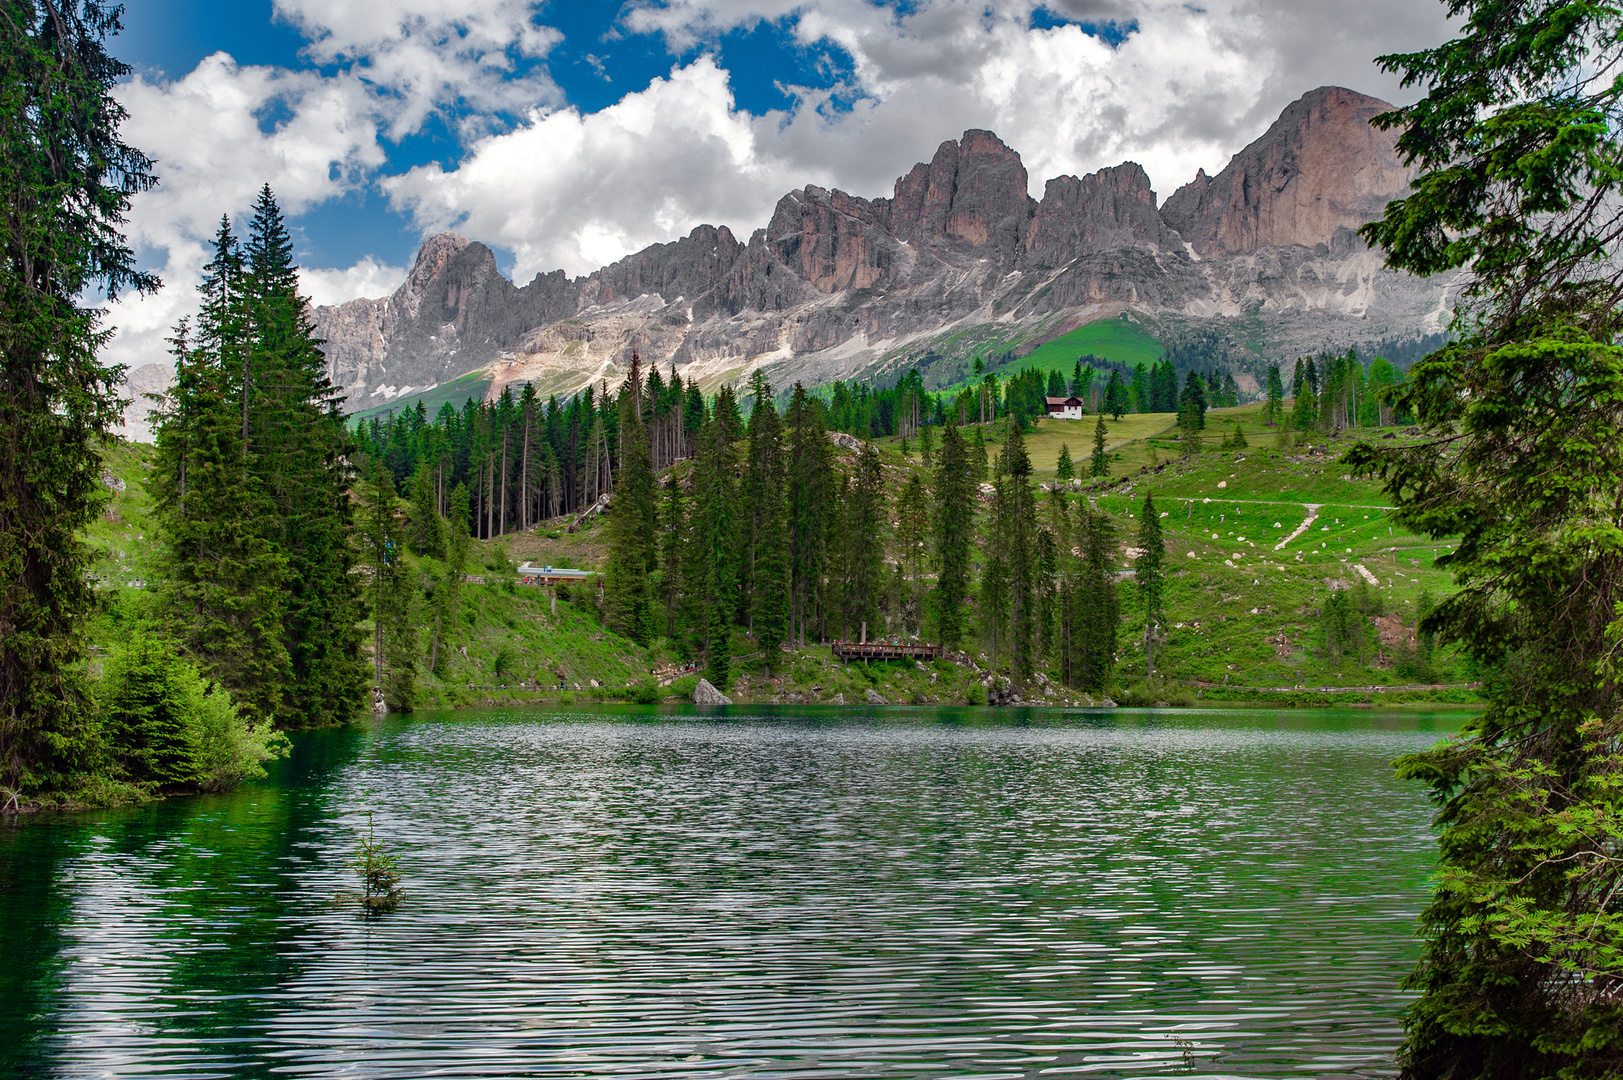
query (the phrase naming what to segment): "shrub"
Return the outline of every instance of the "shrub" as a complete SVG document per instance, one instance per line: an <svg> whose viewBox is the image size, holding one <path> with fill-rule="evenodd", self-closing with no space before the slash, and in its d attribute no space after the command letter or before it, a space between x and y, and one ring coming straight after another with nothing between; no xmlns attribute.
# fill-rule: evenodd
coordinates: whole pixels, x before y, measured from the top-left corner
<svg viewBox="0 0 1623 1080"><path fill-rule="evenodd" d="M245 718L224 689L205 680L191 663L180 656L170 641L137 631L111 662L100 693L102 716L117 768L133 783L156 789L192 788L216 791L263 774L262 763L288 753L289 741L266 723L255 724Z"/></svg>

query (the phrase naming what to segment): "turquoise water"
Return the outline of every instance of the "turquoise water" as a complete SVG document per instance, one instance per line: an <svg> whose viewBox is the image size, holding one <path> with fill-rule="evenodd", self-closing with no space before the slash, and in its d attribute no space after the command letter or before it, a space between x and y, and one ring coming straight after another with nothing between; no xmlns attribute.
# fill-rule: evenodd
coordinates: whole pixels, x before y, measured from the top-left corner
<svg viewBox="0 0 1623 1080"><path fill-rule="evenodd" d="M1453 717L1293 712L882 710L733 710L708 716L631 709L427 713L296 737L294 754L265 780L231 793L86 815L42 815L0 822L0 1076L954 1076L1389 1076L1403 1001L1395 986L1417 956L1413 932L1433 853L1422 788L1392 779L1389 761L1457 726ZM398 912L369 921L333 897L356 884L345 865L368 813L401 864L408 896Z"/></svg>

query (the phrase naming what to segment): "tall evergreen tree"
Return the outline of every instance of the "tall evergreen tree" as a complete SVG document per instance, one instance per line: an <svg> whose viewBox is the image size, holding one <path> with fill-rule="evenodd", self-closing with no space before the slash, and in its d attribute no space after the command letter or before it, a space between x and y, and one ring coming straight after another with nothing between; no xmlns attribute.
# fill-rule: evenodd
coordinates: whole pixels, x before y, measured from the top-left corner
<svg viewBox="0 0 1623 1080"><path fill-rule="evenodd" d="M820 403L811 397L800 383L795 383L786 417L789 431L788 487L792 612L791 635L804 648L810 623L820 612L825 557L834 520L834 471L830 446L823 423Z"/></svg>
<svg viewBox="0 0 1623 1080"><path fill-rule="evenodd" d="M1130 408L1127 389L1118 370L1112 368L1106 386L1100 412L1110 414L1112 418L1119 421Z"/></svg>
<svg viewBox="0 0 1623 1080"><path fill-rule="evenodd" d="M1056 479L1060 481L1068 481L1073 479L1075 475L1075 467L1067 444L1062 443L1056 463Z"/></svg>
<svg viewBox="0 0 1623 1080"><path fill-rule="evenodd" d="M747 448L741 495L743 501L740 557L740 602L745 622L766 655L765 667L769 676L773 657L789 634L790 598L788 507L786 496L787 467L781 421L775 407L770 385L759 371L750 383L753 402L747 433Z"/></svg>
<svg viewBox="0 0 1623 1080"><path fill-rule="evenodd" d="M1090 470L1093 477L1098 478L1107 477L1109 473L1109 458L1106 445L1107 431L1104 415L1101 411L1097 419L1093 439L1093 445Z"/></svg>
<svg viewBox="0 0 1623 1080"><path fill-rule="evenodd" d="M1396 148L1418 171L1413 188L1362 235L1386 250L1388 266L1421 275L1470 270L1453 329L1460 337L1413 365L1401 400L1425 434L1412 442L1361 445L1349 457L1356 468L1381 474L1401 525L1454 547L1443 560L1461 588L1426 616L1420 629L1461 646L1486 672L1488 707L1454 738L1399 761L1400 774L1429 784L1438 805L1439 883L1421 917L1422 958L1405 985L1412 992L1398 1064L1404 1078L1604 1077L1623 1074L1623 1012L1617 1000L1623 963L1623 862L1623 721L1618 659L1623 605L1623 347L1623 269L1617 259L1623 84L1615 77L1623 16L1616 5L1557 0L1547 3L1465 0L1448 6L1458 37L1424 52L1381 59L1427 96L1375 121L1401 131Z"/></svg>
<svg viewBox="0 0 1623 1080"><path fill-rule="evenodd" d="M931 526L933 551L937 569L937 582L932 605L938 641L946 650L958 649L966 632L966 603L969 597L977 486L970 448L956 427L948 426L944 432L935 475Z"/></svg>
<svg viewBox="0 0 1623 1080"><path fill-rule="evenodd" d="M879 600L883 590L884 544L882 530L886 515L884 479L878 455L871 445L865 444L859 454L841 506L834 511L841 516L837 541L842 557L841 589L842 637L860 631L863 622L877 630L880 615Z"/></svg>
<svg viewBox="0 0 1623 1080"><path fill-rule="evenodd" d="M414 591L412 577L406 557L406 534L398 519L399 509L393 478L380 462L376 461L360 487L360 526L357 533L362 565L368 574L368 603L374 626L374 683L390 711L409 711L415 702L416 626L412 605Z"/></svg>
<svg viewBox="0 0 1623 1080"><path fill-rule="evenodd" d="M982 615L995 665L1005 646L1014 678L1024 682L1034 674L1037 622L1037 582L1040 567L1035 500L1030 481L1031 466L1018 425L1011 419L1006 425L1005 442L995 474L993 502L982 547L986 554L982 593Z"/></svg>
<svg viewBox="0 0 1623 1080"><path fill-rule="evenodd" d="M1264 412L1264 422L1271 427L1282 419L1284 394L1279 365L1274 364L1269 366L1266 387L1266 402Z"/></svg>
<svg viewBox="0 0 1623 1080"><path fill-rule="evenodd" d="M1117 546L1109 514L1084 506L1081 511L1078 544L1081 554L1076 603L1075 658L1071 666L1075 687L1094 693L1103 693L1109 689L1120 626L1120 607L1115 581L1111 573L1111 563Z"/></svg>
<svg viewBox="0 0 1623 1080"><path fill-rule="evenodd" d="M249 472L272 509L266 538L289 559L289 584L282 637L293 666L279 718L286 727L320 726L347 721L363 706L366 680L360 649L361 598L354 578L351 506L348 495L354 446L342 416L343 398L328 378L326 359L318 347L307 301L300 295L291 239L273 194L266 185L257 200L244 251L241 305L248 334L243 343L245 380L240 387Z"/></svg>
<svg viewBox="0 0 1623 1080"><path fill-rule="evenodd" d="M730 632L736 607L736 531L738 524L735 450L729 437L729 423L724 413L714 415L701 431L699 453L694 465L694 492L689 565L683 574L692 606L691 621L706 662L707 678L725 692L730 674Z"/></svg>
<svg viewBox="0 0 1623 1080"><path fill-rule="evenodd" d="M1144 644L1147 661L1146 675L1154 675L1154 649L1164 615L1164 569L1165 549L1159 517L1151 496L1147 491L1141 508L1136 543L1139 553L1135 566L1135 584L1145 618Z"/></svg>
<svg viewBox="0 0 1623 1080"><path fill-rule="evenodd" d="M156 424L157 458L149 486L155 502L161 570L155 582L156 609L166 627L204 674L220 683L256 722L279 716L291 664L281 636L289 561L266 537L272 508L249 476L231 354L223 365L217 338L193 350L183 321L172 343L177 378ZM228 288L218 267L235 248L228 231L217 243L216 258L205 276L204 313L214 304L216 291Z"/></svg>
<svg viewBox="0 0 1623 1080"><path fill-rule="evenodd" d="M0 23L0 199L4 206L0 260L0 783L20 791L64 786L86 765L88 714L78 665L84 654L83 626L94 601L86 576L91 554L78 535L99 513L101 463L97 450L119 417L118 370L102 364L95 353L106 339L96 326L100 315L80 298L156 290L157 278L139 271L120 231L131 196L153 185L150 160L121 140L118 129L126 115L112 92L131 70L106 54L102 43L119 29L119 10L94 0L66 6L52 0L13 0Z"/></svg>
<svg viewBox="0 0 1623 1080"><path fill-rule="evenodd" d="M647 431L640 412L641 373L635 353L630 375L622 385L617 405L620 464L615 479L613 503L609 518L609 563L605 577L609 625L621 634L644 645L654 636L653 598L650 576L658 567L657 535L658 485L654 476Z"/></svg>

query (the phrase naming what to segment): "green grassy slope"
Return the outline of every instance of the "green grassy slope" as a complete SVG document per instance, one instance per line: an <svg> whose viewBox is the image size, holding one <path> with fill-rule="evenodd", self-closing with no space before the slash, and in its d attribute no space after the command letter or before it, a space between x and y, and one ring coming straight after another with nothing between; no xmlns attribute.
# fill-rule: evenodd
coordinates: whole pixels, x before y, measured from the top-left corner
<svg viewBox="0 0 1623 1080"><path fill-rule="evenodd" d="M1106 486L1063 491L1062 499L1087 499L1113 515L1124 548L1131 547L1143 496L1154 495L1167 541L1169 630L1157 651L1157 671L1167 684L1144 684L1143 619L1132 584L1130 553L1118 562L1124 615L1117 692L1174 700L1230 696L1308 702L1323 698L1234 690L1238 687L1410 686L1421 680L1396 666L1423 588L1437 598L1452 590L1448 574L1434 563L1449 547L1406 535L1389 520L1389 500L1369 481L1354 479L1338 459L1352 440L1315 437L1311 444L1283 448L1257 421L1257 406L1210 412L1201 450L1187 460L1166 416L1143 414L1108 423L1114 479ZM491 582L465 585L462 615L447 635L440 672L427 673L428 613L424 611L420 700L425 706L599 698L648 698L651 669L676 659L666 642L642 648L604 629L595 589L577 586L554 605L549 590L506 584L515 561L600 569L607 554L604 527L595 521L573 534L553 522L498 542L476 542L473 571ZM778 657L769 679L759 658L737 665L728 692L742 702L862 702L869 687L892 701L959 703L976 699L990 660L975 646L966 663L840 665L823 645ZM107 469L126 485L86 536L100 554L95 573L112 596L148 576L151 563L150 503L141 485L151 460L150 446L111 450ZM1385 640L1364 661L1331 662L1322 646L1318 612L1330 590L1361 581L1360 566L1374 578ZM1040 480L1049 478L1062 441L1085 469L1094 417L1081 422L1043 421L1028 441ZM922 467L916 451L905 459L894 439L878 443L890 481ZM1439 656L1429 679L1442 685L1470 682L1477 674L1456 656ZM1237 451L1217 448L1238 423L1251 444ZM1023 688L1027 698L1058 703L1080 700L1061 691L1050 699L1039 686ZM693 676L658 692L668 700L691 696ZM741 633L730 651L740 657L758 651ZM1396 700L1362 693L1334 700ZM1362 432L1363 437L1402 438L1401 432ZM1444 699L1472 697L1458 690L1441 692ZM1311 514L1312 528L1291 538Z"/></svg>
<svg viewBox="0 0 1623 1080"><path fill-rule="evenodd" d="M364 399L347 402L351 420L369 419L374 416L403 413L415 409L419 401L423 403L430 417L434 417L446 402L459 412L469 398L477 402L484 399L492 381L489 375L480 370L463 375L429 390L390 401L381 405L371 405Z"/></svg>
<svg viewBox="0 0 1623 1080"><path fill-rule="evenodd" d="M1092 322L1046 342L1016 362L1019 367L1036 367L1042 370L1058 370L1068 377L1080 355L1091 354L1130 366L1143 361L1147 366L1159 360L1164 352L1160 342L1146 332L1140 324L1122 316Z"/></svg>

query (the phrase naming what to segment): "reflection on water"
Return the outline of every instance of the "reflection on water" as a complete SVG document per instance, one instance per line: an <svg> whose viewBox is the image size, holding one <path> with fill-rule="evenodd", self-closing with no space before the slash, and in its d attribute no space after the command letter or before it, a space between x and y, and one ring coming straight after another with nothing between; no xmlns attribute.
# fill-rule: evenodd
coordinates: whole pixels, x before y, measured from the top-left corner
<svg viewBox="0 0 1623 1080"><path fill-rule="evenodd" d="M1423 791L1391 779L1391 758L1434 741L1448 721L1350 714L1030 713L885 709L881 717L808 711L697 717L650 710L429 714L297 737L295 755L267 780L234 793L101 814L0 824L0 1075L699 1076L1388 1076L1402 999L1394 987L1411 963L1432 846ZM408 897L398 913L368 922L333 900L367 810L402 865Z"/></svg>

